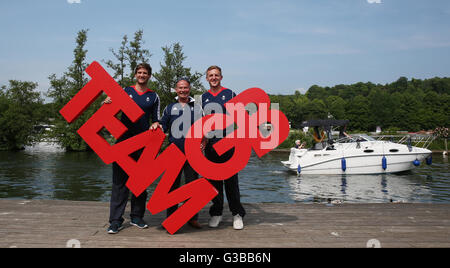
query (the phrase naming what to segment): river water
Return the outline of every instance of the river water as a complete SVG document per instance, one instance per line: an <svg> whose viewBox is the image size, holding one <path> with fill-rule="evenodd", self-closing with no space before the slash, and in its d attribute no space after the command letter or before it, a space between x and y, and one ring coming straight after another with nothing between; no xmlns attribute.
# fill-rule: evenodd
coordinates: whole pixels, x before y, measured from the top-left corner
<svg viewBox="0 0 450 268"><path fill-rule="evenodd" d="M280 160L287 160L289 152L272 152L260 159L253 155L245 169L239 173L242 202L247 203L273 202L280 203L318 203L331 201L335 203L376 203L399 202L428 203L450 203L450 175L448 158L438 154L433 154L433 164L429 166L423 164L418 169L400 174L335 176L305 175L298 176L294 173L285 170L281 164ZM111 190L112 167L104 164L94 153L67 153L50 144L39 144L20 152L0 152L0 198L35 199L51 199L85 201L109 201ZM148 190L150 195L155 187L153 184Z"/></svg>

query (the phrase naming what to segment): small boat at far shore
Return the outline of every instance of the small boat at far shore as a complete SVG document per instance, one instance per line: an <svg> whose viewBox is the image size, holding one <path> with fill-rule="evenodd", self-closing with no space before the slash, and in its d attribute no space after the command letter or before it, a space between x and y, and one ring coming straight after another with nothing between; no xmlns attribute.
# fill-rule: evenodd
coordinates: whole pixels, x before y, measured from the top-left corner
<svg viewBox="0 0 450 268"><path fill-rule="evenodd" d="M404 139L399 143L383 140L377 140L367 135L347 135L341 128L340 136L337 140L332 139L331 131L333 126L341 126L344 130L349 120L314 120L302 123L302 127L314 127L316 141L320 141L315 144L313 148L303 149L291 148L289 160L280 162L288 169L295 171L299 174L371 174L394 173L407 171L419 166L424 161L431 165L431 152L427 148L434 138L430 137L423 141L421 147L412 146L411 139ZM322 134L319 134L319 128L323 128ZM325 140L325 132L329 138Z"/></svg>

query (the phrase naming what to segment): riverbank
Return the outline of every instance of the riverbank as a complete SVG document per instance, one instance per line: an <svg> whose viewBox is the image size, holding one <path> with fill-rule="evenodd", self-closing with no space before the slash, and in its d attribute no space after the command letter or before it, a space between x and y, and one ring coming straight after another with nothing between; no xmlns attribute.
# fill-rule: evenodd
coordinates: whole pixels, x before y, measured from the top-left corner
<svg viewBox="0 0 450 268"><path fill-rule="evenodd" d="M142 230L129 226L129 218L125 220L125 229L115 235L107 234L109 206L108 202L91 202L48 200L22 200L0 199L0 248L53 247L61 248L70 245L79 245L83 248L98 247L140 247L163 248L276 248L331 247L335 248L352 247L362 248L374 245L384 247L450 247L450 204L397 203L371 204L337 204L330 206L326 204L288 204L274 203L244 204L247 211L244 230L237 231L232 228L232 217L226 208L224 212L224 220L217 229L207 227L209 204L200 213L200 223L204 226L200 231L184 225L174 236L169 234L159 226L164 219L165 213L151 215L147 212L145 219L151 227ZM130 211L128 206L126 216Z"/></svg>

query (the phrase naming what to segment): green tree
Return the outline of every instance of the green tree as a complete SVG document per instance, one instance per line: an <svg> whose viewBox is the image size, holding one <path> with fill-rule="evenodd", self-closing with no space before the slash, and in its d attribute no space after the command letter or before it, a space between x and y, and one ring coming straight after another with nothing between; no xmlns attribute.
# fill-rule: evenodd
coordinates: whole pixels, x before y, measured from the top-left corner
<svg viewBox="0 0 450 268"><path fill-rule="evenodd" d="M319 99L315 99L311 101L308 101L305 105L305 114L306 120L315 119L325 119L328 117L326 105L325 105L324 101L323 101Z"/></svg>
<svg viewBox="0 0 450 268"><path fill-rule="evenodd" d="M408 79L405 77L400 77L397 81L391 84L391 88L392 92L402 92L406 91L406 90L408 86Z"/></svg>
<svg viewBox="0 0 450 268"><path fill-rule="evenodd" d="M2 86L1 88L0 86L0 114L1 114L8 109L9 105L9 102L6 96L6 86Z"/></svg>
<svg viewBox="0 0 450 268"><path fill-rule="evenodd" d="M139 30L135 32L134 38L131 42L130 40L129 46L125 49L126 60L128 61L128 65L130 69L130 72L128 76L131 81L133 81L134 77L134 72L137 65L144 62L148 63L150 57L152 56L149 50L143 48L144 41L143 40L143 30Z"/></svg>
<svg viewBox="0 0 450 268"><path fill-rule="evenodd" d="M369 103L366 97L359 95L352 100L347 103L346 111L347 119L350 120L349 128L353 130L360 130L365 131L369 130Z"/></svg>
<svg viewBox="0 0 450 268"><path fill-rule="evenodd" d="M175 88L176 81L180 78L185 77L189 78L191 85L191 95L199 94L205 91L205 89L200 80L202 76L202 74L198 72L192 73L191 68L184 66L183 62L187 58L182 51L182 46L178 43L172 44L174 45L163 47L162 49L164 53L164 63L160 64L161 70L153 75L155 82L155 86L161 100L161 107L164 107L173 101L175 94L172 89Z"/></svg>
<svg viewBox="0 0 450 268"><path fill-rule="evenodd" d="M376 88L371 91L368 97L369 105L369 129L375 129L378 125L383 129L388 128L391 123L392 110L393 104L387 91L383 89Z"/></svg>
<svg viewBox="0 0 450 268"><path fill-rule="evenodd" d="M55 139L68 151L84 151L89 150L88 146L76 132L93 114L100 106L100 100L96 100L75 122L68 124L63 117L59 114L59 110L67 104L71 98L73 98L88 81L88 80L84 72L88 65L86 61L87 50L85 48L87 40L87 34L88 30L82 30L78 32L76 40L76 46L74 50L74 59L68 70L61 78L57 78L55 74L50 75L50 88L47 95L52 98L53 98L56 117L54 123L50 136Z"/></svg>
<svg viewBox="0 0 450 268"><path fill-rule="evenodd" d="M405 129L409 130L410 131L419 131L421 128L420 121L420 115L419 111L422 109L423 105L422 101L420 100L414 95L406 92L404 95L404 102L402 103L402 107L406 111L406 115L403 121L405 124Z"/></svg>
<svg viewBox="0 0 450 268"><path fill-rule="evenodd" d="M317 85L314 85L310 87L306 93L307 98L310 100L318 99L322 99L326 98L328 94L327 93L326 89Z"/></svg>
<svg viewBox="0 0 450 268"><path fill-rule="evenodd" d="M350 119L349 130L373 131L377 125L385 129L398 129L412 131L423 129L432 129L438 126L450 126L450 78L435 78L423 80L413 78L410 82L407 77L400 77L397 81L384 85L360 82L350 85L338 85L331 87L312 86L304 96L298 91L291 95L276 95L270 96L272 102L280 102L280 107L295 128L295 123L314 118L326 118L326 114L338 119Z"/></svg>
<svg viewBox="0 0 450 268"><path fill-rule="evenodd" d="M292 106L289 117L288 118L290 119L292 127L299 128L302 122L306 120L306 106L309 102L308 98L305 95L297 94L293 97L295 98L286 97L284 98L292 102Z"/></svg>
<svg viewBox="0 0 450 268"><path fill-rule="evenodd" d="M38 84L33 82L25 82L13 80L10 80L8 86L2 86L0 93L0 148L8 150L18 150L22 149L27 145L31 145L37 141L34 131L34 127L41 121L42 114L40 113L43 102L39 92L35 92Z"/></svg>
<svg viewBox="0 0 450 268"><path fill-rule="evenodd" d="M328 113L334 117L332 118L339 119L346 119L345 110L346 103L345 100L338 96L329 96L325 101L327 108Z"/></svg>
<svg viewBox="0 0 450 268"><path fill-rule="evenodd" d="M130 83L129 75L126 75L126 71L127 63L126 53L125 53L128 47L128 39L127 35L124 35L122 40L121 45L118 50L119 51L116 51L112 48L110 48L110 52L112 53L115 58L117 62L115 62L112 60L103 61L106 63L107 67L111 68L114 72L113 77L119 84L123 88L129 85Z"/></svg>
<svg viewBox="0 0 450 268"><path fill-rule="evenodd" d="M278 103L280 110L284 113L291 124L291 128L298 128L304 120L306 110L304 109L305 105L309 101L306 96L302 95L299 93L293 96L289 95L269 95L272 104Z"/></svg>
<svg viewBox="0 0 450 268"><path fill-rule="evenodd" d="M442 93L450 94L450 79L448 78L442 78L436 77L434 78L429 80L430 85L433 91L434 91L439 94L444 94Z"/></svg>
<svg viewBox="0 0 450 268"><path fill-rule="evenodd" d="M422 112L425 118L422 123L423 123L425 129L432 129L442 125L449 125L448 116L449 116L448 111L449 107L448 96L447 94L438 95L435 91L429 91L422 100L424 108Z"/></svg>
<svg viewBox="0 0 450 268"><path fill-rule="evenodd" d="M110 51L113 55L115 60L110 60L104 61L107 66L114 71L113 76L122 88L124 87L132 85L134 80L134 71L137 65L144 62L148 63L149 59L152 55L148 49L143 48L144 43L143 38L143 30L139 30L135 32L133 40L129 41L127 34L123 36L121 44L117 51L110 47Z"/></svg>
<svg viewBox="0 0 450 268"><path fill-rule="evenodd" d="M358 91L358 90L355 86L351 85L337 85L336 88L338 88L339 96L345 100L347 101L352 99L359 94Z"/></svg>

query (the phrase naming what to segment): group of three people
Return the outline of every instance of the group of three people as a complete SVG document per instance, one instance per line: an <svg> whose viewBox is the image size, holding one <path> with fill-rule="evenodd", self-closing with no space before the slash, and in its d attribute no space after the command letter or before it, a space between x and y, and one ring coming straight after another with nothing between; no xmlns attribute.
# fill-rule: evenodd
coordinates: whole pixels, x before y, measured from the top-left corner
<svg viewBox="0 0 450 268"><path fill-rule="evenodd" d="M188 78L179 78L175 85L176 97L174 102L166 106L160 119L160 100L158 94L147 87L152 71L151 66L145 62L137 66L135 70L136 85L124 88L125 91L145 113L139 120L133 123L124 113L121 117L121 122L128 128L127 132L118 139L117 143L149 130L155 130L159 128L168 133L169 143L174 143L184 154L184 144L186 133L195 120L206 114L215 113L214 109L203 109L210 104L220 105L225 112L225 103L236 96L232 90L222 87L221 82L223 78L221 68L217 66L212 66L207 69L206 76L210 89L202 95L201 104L197 104L190 94L191 85ZM218 194L214 199L209 211L211 217L208 224L211 228L218 227L222 219L224 200L223 191L224 187L230 210L233 216L233 227L238 230L243 229L243 218L246 212L240 201L240 195L238 179L238 173L225 181L209 180L216 189ZM130 192L126 185L128 176L118 164L113 163L113 180L110 207L110 213L108 233L114 234L120 231L123 227L124 218L123 217ZM143 229L149 227L143 219L148 192L144 191L138 198L132 193L131 202L130 224ZM224 163L233 156L233 149L221 155L214 150L213 145L220 140L222 136L218 135L205 140L202 144L206 156L211 162ZM184 173L185 183L189 183L198 178L198 173L186 162L173 185L171 191L180 186L182 172ZM198 213L188 223L195 228L202 228L198 220ZM177 210L178 206L176 205L167 210L167 217ZM136 160L141 156L142 149L130 155ZM111 104L111 100L108 96L102 104ZM173 127L176 121L177 126ZM186 123L190 125L185 127Z"/></svg>

